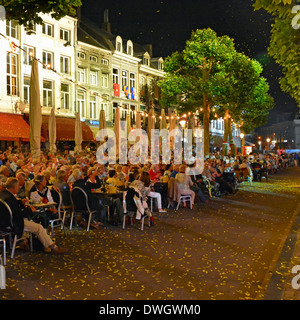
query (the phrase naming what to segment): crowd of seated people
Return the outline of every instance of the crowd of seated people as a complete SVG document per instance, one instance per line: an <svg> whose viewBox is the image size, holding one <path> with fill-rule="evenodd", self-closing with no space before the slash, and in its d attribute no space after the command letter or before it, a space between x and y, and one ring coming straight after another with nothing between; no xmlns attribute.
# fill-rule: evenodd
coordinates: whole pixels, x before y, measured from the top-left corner
<svg viewBox="0 0 300 320"><path fill-rule="evenodd" d="M38 197L42 201L53 202L51 191L53 189L61 193L64 206L71 207L71 190L78 187L84 190L87 195L90 208L96 212L91 224L95 229L99 229L106 224L107 210L113 214L112 225L122 225L124 209L121 198L108 195L101 199L93 194L93 189L119 190L124 191L134 188L139 192L142 201L149 203L149 199L154 202L154 210L160 213L165 213L167 208L174 208L181 195L189 195L191 199L191 207L193 208L196 201L207 204L212 196L221 196L235 193L238 189L238 184L246 180L255 181L261 181L264 176L267 180L269 174L273 174L287 166L299 166L299 159L298 155L257 154L229 156L223 156L219 153L210 154L205 160L203 170L199 173L195 168L195 164L145 164L133 165L129 164L103 165L98 163L95 153L86 150L75 156L69 152L53 155L43 153L39 161L32 159L30 155L14 150L8 150L0 154L0 195L2 199L12 185L16 199L21 200L20 206ZM47 220L54 219L58 214L57 209L54 207L47 210ZM79 225L86 226L86 217L82 216L79 221ZM59 251L55 245L47 240L48 247L54 248ZM13 184L9 178L16 178ZM14 186L18 181L18 191ZM33 207L27 206L30 210L34 211ZM151 223L154 224L153 218L151 214ZM26 211L26 220L29 213ZM19 209L24 213L24 208ZM44 225L45 230L48 225Z"/></svg>

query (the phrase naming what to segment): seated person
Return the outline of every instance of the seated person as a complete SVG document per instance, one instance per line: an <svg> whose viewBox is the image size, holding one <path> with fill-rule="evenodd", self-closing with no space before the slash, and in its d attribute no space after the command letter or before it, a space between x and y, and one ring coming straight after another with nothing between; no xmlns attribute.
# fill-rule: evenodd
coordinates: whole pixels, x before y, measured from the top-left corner
<svg viewBox="0 0 300 320"><path fill-rule="evenodd" d="M100 185L97 181L95 177L97 173L92 170L89 173L89 177L87 181L83 178L83 175L80 169L76 169L73 171L73 175L75 179L75 181L73 184L73 189L76 187L80 187L87 194L88 200L88 204L91 210L97 212L96 215L96 221L92 221L91 225L95 228L98 229L101 225L106 223L106 213L105 208L101 200L99 200L96 196L92 194L92 189L96 189L100 187L101 183L99 179ZM83 221L81 221L82 226L86 226L86 223Z"/></svg>
<svg viewBox="0 0 300 320"><path fill-rule="evenodd" d="M30 232L36 235L44 247L44 252L52 252L58 254L62 254L67 252L69 250L56 246L41 224L33 222L28 220L28 213L29 208L25 208L21 201L18 201L15 196L19 190L18 179L14 178L9 178L5 184L6 189L0 193L0 198L8 204L11 209L13 216L13 230L18 237L21 238L24 232ZM4 221L3 216L0 216L0 225L2 229L6 228L11 226L9 221Z"/></svg>
<svg viewBox="0 0 300 320"><path fill-rule="evenodd" d="M193 191L198 195L201 202L205 203L209 203L209 202L205 197L203 193L201 188L202 180L202 175L198 173L198 170L195 170L192 168L196 166L196 161L194 164L189 167L186 173L191 177L191 180L193 184L190 188Z"/></svg>
<svg viewBox="0 0 300 320"><path fill-rule="evenodd" d="M175 178L177 174L178 172L179 174L179 169L180 165L178 164L174 165L173 164L173 169L170 175L170 178Z"/></svg>
<svg viewBox="0 0 300 320"><path fill-rule="evenodd" d="M62 197L62 204L65 206L69 206L71 205L70 194L70 188L68 182L67 184L68 176L65 170L61 170L61 169L57 171L57 177L55 181L53 183L54 186L58 187L61 193Z"/></svg>
<svg viewBox="0 0 300 320"><path fill-rule="evenodd" d="M29 197L32 202L43 202L45 203L50 202L54 202L51 194L51 190L47 187L47 181L44 175L37 175L34 179L34 185L31 189L29 193ZM48 222L52 219L56 219L57 217L57 210L54 206L53 208L48 208L46 211L46 215L47 225L43 227L47 228L48 226Z"/></svg>
<svg viewBox="0 0 300 320"><path fill-rule="evenodd" d="M160 178L162 174L160 170L160 168L159 164L154 164L149 171L151 181L153 182L151 183L155 183L160 181Z"/></svg>
<svg viewBox="0 0 300 320"><path fill-rule="evenodd" d="M179 200L181 195L190 195L191 197L191 207L193 208L195 196L195 192L190 188L193 184L190 176L186 174L186 166L184 165L180 165L179 172L176 176L175 179L177 182L177 193L178 191L177 198L177 203ZM186 205L184 202L184 207L186 207Z"/></svg>
<svg viewBox="0 0 300 320"><path fill-rule="evenodd" d="M253 181L257 181L258 180L258 176L261 169L261 164L256 160L254 160L251 164L251 166L253 174Z"/></svg>
<svg viewBox="0 0 300 320"><path fill-rule="evenodd" d="M115 170L114 169L110 169L108 173L108 179L106 181L107 184L115 187L120 187L124 184L123 181L122 181L117 178L117 174Z"/></svg>

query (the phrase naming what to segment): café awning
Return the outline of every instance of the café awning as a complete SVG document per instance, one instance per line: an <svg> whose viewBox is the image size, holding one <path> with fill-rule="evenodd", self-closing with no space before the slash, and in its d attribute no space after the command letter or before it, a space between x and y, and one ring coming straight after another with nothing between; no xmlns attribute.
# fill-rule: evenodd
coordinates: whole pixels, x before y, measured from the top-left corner
<svg viewBox="0 0 300 320"><path fill-rule="evenodd" d="M27 122L23 119L22 115L16 114L0 113L0 140L9 141L30 141L30 127Z"/></svg>
<svg viewBox="0 0 300 320"><path fill-rule="evenodd" d="M59 141L74 141L75 139L75 118L57 117L56 118L56 133L57 135L56 140ZM82 140L87 142L88 141L94 141L93 133L92 132L90 128L86 123L82 122ZM42 135L47 141L48 139L48 126L49 116L47 116L43 115L42 126Z"/></svg>

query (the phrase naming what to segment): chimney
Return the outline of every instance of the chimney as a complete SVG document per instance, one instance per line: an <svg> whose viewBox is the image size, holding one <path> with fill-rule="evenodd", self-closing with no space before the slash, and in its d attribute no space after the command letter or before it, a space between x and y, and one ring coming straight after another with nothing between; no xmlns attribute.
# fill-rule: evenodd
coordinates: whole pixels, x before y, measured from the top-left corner
<svg viewBox="0 0 300 320"><path fill-rule="evenodd" d="M104 12L104 23L102 24L102 28L108 32L111 33L111 25L109 21L109 11L107 8Z"/></svg>
<svg viewBox="0 0 300 320"><path fill-rule="evenodd" d="M81 17L81 7L77 7L76 10L76 15L78 23L77 26L80 27Z"/></svg>
<svg viewBox="0 0 300 320"><path fill-rule="evenodd" d="M152 44L148 44L144 46L146 47L145 48L146 50L149 54L152 59L153 55L153 48Z"/></svg>

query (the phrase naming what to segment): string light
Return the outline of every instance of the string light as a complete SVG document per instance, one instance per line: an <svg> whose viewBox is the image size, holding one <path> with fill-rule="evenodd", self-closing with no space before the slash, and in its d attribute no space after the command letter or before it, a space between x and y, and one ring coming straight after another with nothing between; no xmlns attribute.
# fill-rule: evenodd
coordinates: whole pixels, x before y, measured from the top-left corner
<svg viewBox="0 0 300 320"><path fill-rule="evenodd" d="M78 87L82 90L91 94L92 95L100 98L100 102L107 101L105 102L110 102L110 100L106 97L108 96L103 96L98 93L88 89L83 86L79 81L77 82L72 79L69 78L66 74L57 72L54 68L51 67L51 64L46 64L41 61L33 55L33 52L28 52L20 46L16 44L7 37L1 33L0 32L0 36L1 36L7 40L8 40L11 49L11 53L16 52L16 48L17 48L27 54L31 59L35 59L38 63L42 64L44 68L50 70L59 76L63 79L72 83ZM167 120L171 119L175 119L180 120L182 117L185 118L187 117L187 114L183 114L182 116L178 115L169 117L168 115L166 118ZM147 118L149 116L147 113L141 112L141 115ZM198 110L192 115L197 115L199 114L199 110ZM127 109L120 106L120 109L126 111ZM200 112L202 112L204 108L200 108ZM154 116L153 114L152 119L156 118L155 114ZM188 113L189 116L193 113L189 112ZM159 119L162 119L162 116L159 116ZM216 108L211 109L214 111L215 109ZM136 111L134 111L134 114L136 114ZM216 113L214 117L217 117Z"/></svg>

